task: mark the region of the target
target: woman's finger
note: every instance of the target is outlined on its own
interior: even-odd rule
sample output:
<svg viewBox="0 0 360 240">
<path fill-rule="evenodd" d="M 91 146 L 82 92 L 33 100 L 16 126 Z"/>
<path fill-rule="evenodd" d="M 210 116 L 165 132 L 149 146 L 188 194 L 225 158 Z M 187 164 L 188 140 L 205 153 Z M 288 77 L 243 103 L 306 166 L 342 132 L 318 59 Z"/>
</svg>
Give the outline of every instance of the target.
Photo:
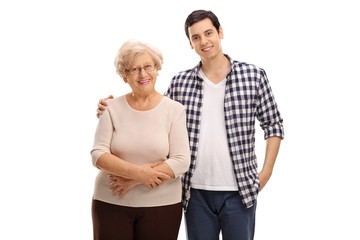
<svg viewBox="0 0 360 240">
<path fill-rule="evenodd" d="M 112 192 L 113 196 L 114 195 L 121 191 L 123 189 L 119 186 L 117 186 Z"/>
</svg>

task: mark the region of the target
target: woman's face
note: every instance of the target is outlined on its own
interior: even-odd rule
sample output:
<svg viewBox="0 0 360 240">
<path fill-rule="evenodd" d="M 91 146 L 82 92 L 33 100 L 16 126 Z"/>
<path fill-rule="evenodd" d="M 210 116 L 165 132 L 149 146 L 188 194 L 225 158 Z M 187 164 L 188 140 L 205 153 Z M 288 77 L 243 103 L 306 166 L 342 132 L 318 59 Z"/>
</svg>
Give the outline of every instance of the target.
<svg viewBox="0 0 360 240">
<path fill-rule="evenodd" d="M 155 85 L 158 74 L 155 64 L 151 55 L 147 52 L 137 56 L 134 60 L 130 68 L 128 69 L 126 77 L 124 81 L 130 85 L 134 94 L 149 94 L 155 91 Z"/>
</svg>

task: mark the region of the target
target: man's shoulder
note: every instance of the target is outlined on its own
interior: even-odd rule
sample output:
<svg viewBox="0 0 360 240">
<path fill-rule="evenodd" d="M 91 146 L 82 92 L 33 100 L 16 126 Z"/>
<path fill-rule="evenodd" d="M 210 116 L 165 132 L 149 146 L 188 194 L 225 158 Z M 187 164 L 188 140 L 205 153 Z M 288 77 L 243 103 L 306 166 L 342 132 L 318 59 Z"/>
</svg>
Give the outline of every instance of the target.
<svg viewBox="0 0 360 240">
<path fill-rule="evenodd" d="M 182 71 L 181 71 L 173 77 L 173 80 L 182 80 L 191 79 L 196 75 L 197 67 L 196 65 L 196 67 Z"/>
<path fill-rule="evenodd" d="M 180 98 L 184 96 L 189 92 L 193 91 L 194 87 L 198 84 L 197 77 L 198 68 L 197 66 L 193 68 L 183 71 L 180 72 L 173 77 L 169 86 L 168 91 L 164 94 L 167 96 L 177 101 L 181 101 Z"/>
<path fill-rule="evenodd" d="M 234 60 L 232 63 L 232 69 L 231 74 L 232 78 L 237 79 L 241 79 L 241 81 L 251 81 L 260 82 L 266 75 L 264 69 L 256 65 L 245 62 L 242 62 Z"/>
<path fill-rule="evenodd" d="M 233 69 L 235 69 L 243 71 L 251 71 L 260 72 L 264 70 L 256 65 L 250 63 L 238 61 L 233 59 L 232 64 Z"/>
</svg>

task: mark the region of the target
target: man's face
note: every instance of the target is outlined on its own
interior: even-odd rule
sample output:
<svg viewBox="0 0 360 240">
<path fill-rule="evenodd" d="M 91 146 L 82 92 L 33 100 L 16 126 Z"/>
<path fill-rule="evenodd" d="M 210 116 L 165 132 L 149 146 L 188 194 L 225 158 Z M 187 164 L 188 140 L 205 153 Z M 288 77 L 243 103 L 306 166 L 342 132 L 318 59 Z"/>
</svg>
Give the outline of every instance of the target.
<svg viewBox="0 0 360 240">
<path fill-rule="evenodd" d="M 222 53 L 221 44 L 221 39 L 223 39 L 223 32 L 221 26 L 219 29 L 219 34 L 216 29 L 213 25 L 210 19 L 206 18 L 194 24 L 188 28 L 190 38 L 190 42 L 191 48 L 195 50 L 202 60 L 209 59 L 216 57 L 220 53 Z"/>
</svg>

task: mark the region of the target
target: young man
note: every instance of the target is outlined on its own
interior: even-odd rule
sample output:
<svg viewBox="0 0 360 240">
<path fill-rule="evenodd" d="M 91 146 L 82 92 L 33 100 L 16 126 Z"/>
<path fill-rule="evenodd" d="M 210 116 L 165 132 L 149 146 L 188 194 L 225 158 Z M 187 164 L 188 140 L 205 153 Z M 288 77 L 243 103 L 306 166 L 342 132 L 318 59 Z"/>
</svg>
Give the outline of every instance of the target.
<svg viewBox="0 0 360 240">
<path fill-rule="evenodd" d="M 201 62 L 194 68 L 181 72 L 174 77 L 165 95 L 183 104 L 187 111 L 187 123 L 191 153 L 191 163 L 189 171 L 183 177 L 183 205 L 185 212 L 186 227 L 189 240 L 214 240 L 219 238 L 220 229 L 224 240 L 248 240 L 254 238 L 256 201 L 258 193 L 266 184 L 271 175 L 281 141 L 284 135 L 281 117 L 264 70 L 253 65 L 237 62 L 222 52 L 221 41 L 224 37 L 222 28 L 216 16 L 210 11 L 197 10 L 191 13 L 185 23 L 185 31 L 191 46 L 201 58 Z M 258 174 L 256 156 L 254 151 L 255 143 L 255 117 L 259 120 L 267 141 L 265 158 L 262 170 Z M 103 108 L 104 100 L 100 100 L 99 111 Z"/>
</svg>

